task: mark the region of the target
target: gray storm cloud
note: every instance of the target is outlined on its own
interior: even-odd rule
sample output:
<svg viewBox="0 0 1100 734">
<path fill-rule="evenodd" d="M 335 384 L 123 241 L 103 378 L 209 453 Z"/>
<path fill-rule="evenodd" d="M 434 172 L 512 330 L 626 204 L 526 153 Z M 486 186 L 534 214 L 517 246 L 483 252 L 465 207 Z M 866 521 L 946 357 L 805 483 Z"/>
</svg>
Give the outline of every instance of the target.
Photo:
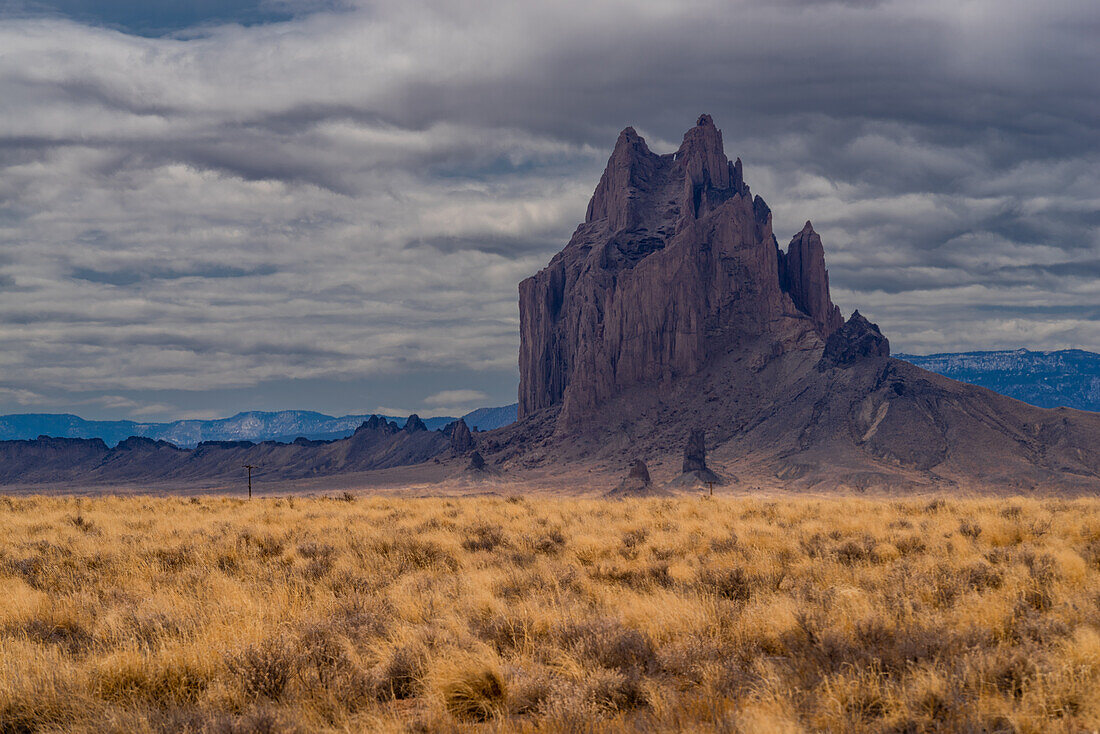
<svg viewBox="0 0 1100 734">
<path fill-rule="evenodd" d="M 487 391 L 489 402 L 512 402 L 518 337 L 516 285 L 561 247 L 580 218 L 619 129 L 634 124 L 656 150 L 671 150 L 699 112 L 710 112 L 723 130 L 728 154 L 744 158 L 747 180 L 772 206 L 781 240 L 811 218 L 825 241 L 835 299 L 847 313 L 857 307 L 879 322 L 898 348 L 913 352 L 1004 347 L 1100 347 L 1100 56 L 1100 7 L 1094 2 L 791 2 L 780 3 L 672 2 L 625 3 L 381 2 L 303 15 L 291 21 L 146 38 L 57 18 L 0 18 L 0 411 L 58 408 L 72 395 L 130 393 L 116 407 L 136 415 L 171 413 L 158 390 L 209 391 L 293 381 L 337 381 L 386 375 L 423 399 L 447 389 Z M 460 381 L 480 371 L 501 376 L 493 390 Z M 456 384 L 419 381 L 455 369 Z"/>
</svg>

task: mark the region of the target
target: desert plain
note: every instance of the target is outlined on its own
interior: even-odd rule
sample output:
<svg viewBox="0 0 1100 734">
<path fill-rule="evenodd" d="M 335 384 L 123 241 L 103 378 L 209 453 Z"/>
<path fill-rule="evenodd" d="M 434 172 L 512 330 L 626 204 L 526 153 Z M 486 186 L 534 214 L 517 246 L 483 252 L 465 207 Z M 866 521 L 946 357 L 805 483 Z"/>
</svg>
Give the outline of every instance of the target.
<svg viewBox="0 0 1100 734">
<path fill-rule="evenodd" d="M 514 496 L 408 498 L 346 494 L 305 497 L 28 496 L 0 497 L 0 732 L 627 731 L 1080 732 L 1100 728 L 1100 500 L 1035 498 L 685 496 L 621 501 Z"/>
</svg>

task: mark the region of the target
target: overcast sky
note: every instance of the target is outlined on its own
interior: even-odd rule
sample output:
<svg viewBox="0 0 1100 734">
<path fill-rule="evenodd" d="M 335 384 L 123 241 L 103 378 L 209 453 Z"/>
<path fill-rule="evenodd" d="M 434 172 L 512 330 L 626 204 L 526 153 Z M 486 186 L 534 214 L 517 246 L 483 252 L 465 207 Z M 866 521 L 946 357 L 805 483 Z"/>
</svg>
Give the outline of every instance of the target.
<svg viewBox="0 0 1100 734">
<path fill-rule="evenodd" d="M 856 308 L 881 325 L 896 351 L 928 352 L 1003 348 L 1100 348 L 1100 4 L 1094 0 L 958 0 L 727 2 L 598 2 L 314 1 L 0 0 L 0 412 L 74 412 L 88 417 L 154 419 L 226 415 L 246 409 L 453 414 L 516 400 L 518 333 L 517 282 L 546 264 L 578 224 L 619 130 L 633 124 L 656 152 L 670 152 L 701 112 L 710 112 L 723 132 L 728 156 L 743 158 L 747 182 L 770 204 L 781 245 L 811 219 L 825 244 L 834 298 L 846 315 Z"/>
</svg>

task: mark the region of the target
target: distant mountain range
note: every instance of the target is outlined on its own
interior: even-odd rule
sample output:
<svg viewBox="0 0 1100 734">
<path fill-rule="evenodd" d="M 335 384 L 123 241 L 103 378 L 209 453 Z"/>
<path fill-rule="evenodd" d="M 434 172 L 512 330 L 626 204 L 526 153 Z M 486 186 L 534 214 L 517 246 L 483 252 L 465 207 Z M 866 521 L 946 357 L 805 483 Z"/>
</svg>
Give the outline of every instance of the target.
<svg viewBox="0 0 1100 734">
<path fill-rule="evenodd" d="M 161 423 L 86 420 L 71 414 L 16 414 L 0 416 L 0 440 L 34 439 L 42 435 L 63 438 L 100 438 L 111 447 L 133 435 L 167 441 L 181 447 L 192 447 L 203 441 L 273 441 L 290 442 L 299 437 L 315 440 L 332 440 L 346 437 L 371 416 L 354 414 L 337 417 L 310 411 L 248 411 L 227 418 L 204 420 L 181 420 Z M 1083 350 L 1037 351 L 1019 350 L 981 351 L 924 355 L 900 354 L 895 356 L 922 368 L 961 381 L 980 386 L 1039 407 L 1065 407 L 1100 412 L 1100 354 Z M 507 406 L 480 408 L 462 416 L 469 427 L 487 431 L 514 423 L 517 415 L 517 404 Z M 428 430 L 438 429 L 457 419 L 449 416 L 423 419 Z M 407 417 L 383 416 L 403 426 Z"/>
<path fill-rule="evenodd" d="M 517 412 L 518 404 L 514 403 L 507 406 L 477 409 L 463 416 L 464 421 L 471 430 L 476 430 L 486 431 L 512 424 L 517 420 Z"/>
<path fill-rule="evenodd" d="M 86 420 L 71 414 L 16 414 L 0 416 L 0 440 L 34 439 L 41 435 L 69 438 L 100 438 L 111 447 L 132 436 L 164 440 L 182 447 L 192 447 L 203 441 L 274 441 L 289 442 L 300 436 L 314 440 L 332 440 L 350 436 L 370 415 L 348 415 L 337 417 L 310 411 L 248 411 L 227 418 L 204 420 L 181 420 L 161 423 Z M 922 368 L 956 380 L 980 386 L 1039 407 L 1065 407 L 1100 412 L 1100 354 L 1083 350 L 1037 351 L 1019 350 L 981 351 L 924 355 L 898 354 L 894 356 Z M 462 416 L 469 427 L 487 431 L 514 423 L 517 415 L 517 404 L 507 406 L 480 408 Z M 428 430 L 438 429 L 457 419 L 453 417 L 424 418 Z M 402 426 L 406 417 L 384 416 Z"/>
<path fill-rule="evenodd" d="M 58 438 L 100 438 L 111 447 L 132 436 L 166 441 L 181 447 L 193 447 L 204 441 L 279 441 L 288 443 L 300 437 L 316 440 L 331 440 L 348 437 L 371 415 L 348 415 L 336 417 L 310 411 L 286 411 L 272 412 L 250 411 L 237 414 L 229 418 L 205 420 L 184 420 L 162 423 L 144 423 L 132 421 L 90 421 L 71 414 L 16 414 L 0 416 L 0 440 L 33 439 L 43 435 Z M 512 423 L 516 418 L 516 404 L 509 406 L 478 409 L 463 416 L 468 426 L 488 430 Z M 454 421 L 455 417 L 423 418 L 424 425 L 430 430 L 436 430 Z M 383 416 L 403 426 L 407 417 Z"/>
<path fill-rule="evenodd" d="M 1008 351 L 986 351 L 924 355 L 898 354 L 894 356 L 923 368 L 956 380 L 981 386 L 1033 405 L 1046 408 L 1067 407 L 1090 411 L 1100 411 L 1100 354 L 1082 350 L 1038 351 L 1020 349 Z"/>
</svg>

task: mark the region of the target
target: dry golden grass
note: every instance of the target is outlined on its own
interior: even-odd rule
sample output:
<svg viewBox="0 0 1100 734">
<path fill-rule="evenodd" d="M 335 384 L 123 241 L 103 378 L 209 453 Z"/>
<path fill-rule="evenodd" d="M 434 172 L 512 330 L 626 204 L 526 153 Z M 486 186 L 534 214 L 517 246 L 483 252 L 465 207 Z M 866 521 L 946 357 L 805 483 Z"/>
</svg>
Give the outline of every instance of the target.
<svg viewBox="0 0 1100 734">
<path fill-rule="evenodd" d="M 308 499 L 0 498 L 0 732 L 68 731 L 263 732 L 288 731 L 895 731 L 1071 732 L 1100 729 L 1100 500 L 696 499 L 615 502 L 524 499 Z"/>
</svg>

